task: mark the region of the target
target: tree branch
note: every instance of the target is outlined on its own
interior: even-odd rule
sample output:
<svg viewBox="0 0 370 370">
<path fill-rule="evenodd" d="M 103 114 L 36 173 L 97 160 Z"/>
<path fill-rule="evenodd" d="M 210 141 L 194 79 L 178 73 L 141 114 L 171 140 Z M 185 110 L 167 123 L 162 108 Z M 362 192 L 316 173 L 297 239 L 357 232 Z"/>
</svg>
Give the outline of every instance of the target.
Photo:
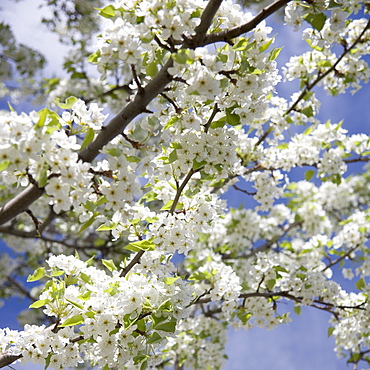
<svg viewBox="0 0 370 370">
<path fill-rule="evenodd" d="M 2 354 L 0 354 L 0 368 L 2 368 L 6 366 L 8 366 L 17 360 L 23 357 L 22 355 L 11 355 L 6 352 Z"/>
<path fill-rule="evenodd" d="M 231 40 L 239 36 L 244 33 L 248 32 L 255 28 L 261 22 L 281 8 L 290 2 L 292 0 L 277 0 L 272 4 L 265 8 L 250 21 L 245 24 L 221 32 L 209 34 L 201 40 L 196 39 L 195 47 L 204 46 L 213 43 L 219 42 L 223 42 L 230 43 Z"/>
<path fill-rule="evenodd" d="M 193 39 L 194 40 L 197 47 L 202 46 L 202 42 L 206 37 L 206 33 L 208 30 L 212 22 L 214 17 L 218 10 L 223 0 L 210 0 L 205 8 L 202 13 L 201 17 L 201 21 L 199 25 L 195 28 L 195 33 L 196 33 Z"/>
<path fill-rule="evenodd" d="M 157 96 L 164 91 L 164 88 L 173 80 L 172 76 L 168 73 L 168 69 L 173 66 L 173 59 L 169 58 L 167 62 L 153 79 L 135 95 L 134 99 L 126 104 L 126 106 L 102 129 L 94 140 L 87 146 L 79 152 L 79 159 L 85 162 L 92 162 L 97 156 L 102 148 L 118 135 L 120 135 L 131 121 L 141 114 L 147 112 L 147 105 Z M 30 184 L 28 187 L 16 196 L 3 207 L 0 210 L 0 225 L 4 224 L 23 212 L 44 193 L 44 189 Z M 182 48 L 189 48 L 189 42 L 195 47 L 202 46 L 201 40 L 209 27 L 222 1 L 223 0 L 210 0 L 203 12 L 201 18 L 201 23 L 197 26 L 195 39 L 193 38 L 185 39 Z M 196 38 L 198 44 L 194 43 Z"/>
<path fill-rule="evenodd" d="M 346 54 L 347 54 L 358 44 L 365 33 L 369 28 L 370 26 L 370 18 L 363 30 L 355 41 L 347 48 L 345 48 L 343 52 L 333 65 L 327 70 L 323 73 L 318 72 L 317 78 L 311 83 L 307 85 L 293 104 L 287 111 L 284 115 L 287 115 L 295 109 L 300 101 L 304 98 L 306 94 L 310 91 L 322 80 L 332 72 L 336 70 L 337 65 L 339 64 Z"/>
</svg>

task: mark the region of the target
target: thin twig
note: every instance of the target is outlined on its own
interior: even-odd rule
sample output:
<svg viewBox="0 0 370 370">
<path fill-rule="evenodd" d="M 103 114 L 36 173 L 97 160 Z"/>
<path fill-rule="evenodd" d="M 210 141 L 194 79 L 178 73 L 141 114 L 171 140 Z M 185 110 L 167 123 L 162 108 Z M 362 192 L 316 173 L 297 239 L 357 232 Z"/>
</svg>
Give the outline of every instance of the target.
<svg viewBox="0 0 370 370">
<path fill-rule="evenodd" d="M 217 103 L 215 103 L 215 105 L 210 117 L 209 118 L 207 122 L 204 126 L 204 131 L 207 133 L 213 121 L 213 120 L 216 115 L 220 110 Z"/>
</svg>

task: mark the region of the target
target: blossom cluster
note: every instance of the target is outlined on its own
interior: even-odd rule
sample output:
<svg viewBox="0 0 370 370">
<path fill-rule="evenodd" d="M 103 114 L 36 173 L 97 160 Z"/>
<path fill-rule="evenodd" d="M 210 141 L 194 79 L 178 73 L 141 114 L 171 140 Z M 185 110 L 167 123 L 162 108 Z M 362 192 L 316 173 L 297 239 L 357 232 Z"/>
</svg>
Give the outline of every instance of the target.
<svg viewBox="0 0 370 370">
<path fill-rule="evenodd" d="M 281 300 L 293 301 L 298 314 L 302 305 L 311 305 L 332 312 L 338 353 L 354 352 L 360 355 L 368 343 L 368 285 L 364 278 L 370 275 L 370 264 L 366 244 L 370 233 L 368 181 L 370 177 L 368 166 L 359 176 L 345 176 L 352 162 L 369 161 L 370 140 L 367 134 L 350 135 L 340 124 L 319 122 L 320 101 L 311 90 L 321 84 L 335 96 L 352 86 L 355 90 L 368 79 L 369 71 L 363 57 L 369 53 L 367 24 L 364 19 L 349 19 L 358 10 L 357 1 L 350 1 L 343 9 L 329 8 L 334 3 L 320 0 L 313 5 L 291 2 L 285 7 L 286 22 L 297 27 L 304 21 L 311 25 L 303 34 L 312 50 L 289 60 L 283 71 L 286 80 L 300 80 L 302 91 L 293 93 L 290 99 L 280 97 L 274 89 L 281 80 L 276 61 L 281 48 L 272 48 L 271 28 L 262 20 L 249 32 L 228 38 L 228 32 L 257 19 L 229 0 L 223 1 L 204 35 L 201 30 L 209 15 L 203 13 L 207 3 L 194 0 L 117 0 L 99 11 L 107 20 L 89 60 L 97 65 L 103 81 L 87 80 L 72 91 L 85 90 L 86 101 L 101 93 L 92 104 L 70 96 L 63 104 L 56 98 L 54 104 L 64 111 L 59 114 L 48 109 L 28 114 L 5 113 L 0 116 L 0 177 L 4 187 L 0 201 L 6 201 L 30 184 L 44 190 L 44 197 L 7 227 L 9 246 L 21 235 L 32 240 L 14 250 L 31 255 L 35 261 L 48 256 L 47 267 L 39 267 L 28 281 L 47 280 L 32 308 L 42 308 L 54 325 L 27 325 L 23 331 L 0 330 L 0 352 L 59 369 L 86 363 L 105 369 L 116 367 L 134 369 L 178 364 L 193 368 L 221 368 L 227 324 L 246 329 L 256 326 L 271 328 L 291 320 L 290 313 L 281 312 Z M 356 284 L 359 294 L 346 293 L 332 278 L 332 267 L 342 263 L 344 277 L 360 277 Z M 120 90 L 133 95 L 115 103 L 121 112 L 107 125 L 102 106 Z M 239 198 L 255 209 L 229 209 L 221 194 L 232 186 L 240 191 Z M 61 81 L 53 94 L 66 94 L 71 84 Z M 307 169 L 304 180 L 290 173 L 296 166 Z M 98 145 L 94 159 L 87 161 L 84 154 Z M 331 46 L 340 43 L 344 47 L 341 55 Z M 73 248 L 80 251 L 81 259 L 70 255 Z M 9 275 L 17 268 L 9 263 Z M 8 281 L 1 273 L 0 284 Z M 214 36 L 219 42 L 209 46 Z"/>
<path fill-rule="evenodd" d="M 45 305 L 44 314 L 57 318 L 57 324 L 50 328 L 29 326 L 22 332 L 2 331 L 0 347 L 2 352 L 9 351 L 14 355 L 22 355 L 23 361 L 45 364 L 47 357 L 51 356 L 51 365 L 57 369 L 78 365 L 82 360 L 79 354 L 84 352 L 84 360 L 102 367 L 106 364 L 110 366 L 133 364 L 148 360 L 165 339 L 165 335 L 170 335 L 175 331 L 177 316 L 171 308 L 176 307 L 181 315 L 191 299 L 191 291 L 187 290 L 181 279 L 157 276 L 131 273 L 125 277 L 120 276 L 117 269 L 111 261 L 102 261 L 113 272 L 109 275 L 104 271 L 91 266 L 72 256 L 59 255 L 49 258 L 50 274 L 60 278 L 52 278 L 37 302 L 32 306 L 37 307 Z M 134 360 L 138 351 L 146 355 Z M 73 326 L 78 326 L 78 332 L 74 333 Z"/>
</svg>

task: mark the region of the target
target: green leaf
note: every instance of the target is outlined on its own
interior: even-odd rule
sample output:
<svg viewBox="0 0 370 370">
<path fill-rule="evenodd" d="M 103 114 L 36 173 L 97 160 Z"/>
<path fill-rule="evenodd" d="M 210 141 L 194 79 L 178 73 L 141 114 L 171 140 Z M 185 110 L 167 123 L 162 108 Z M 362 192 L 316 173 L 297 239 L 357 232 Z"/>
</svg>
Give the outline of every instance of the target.
<svg viewBox="0 0 370 370">
<path fill-rule="evenodd" d="M 230 113 L 230 112 L 227 108 L 226 113 L 226 122 L 232 126 L 236 126 L 240 124 L 240 116 L 234 113 Z"/>
<path fill-rule="evenodd" d="M 216 121 L 213 121 L 210 126 L 210 128 L 215 129 L 213 128 L 223 127 L 226 123 L 226 116 L 223 117 Z"/>
<path fill-rule="evenodd" d="M 281 150 L 287 149 L 289 148 L 289 144 L 287 143 L 283 143 L 281 144 L 280 144 L 276 147 Z"/>
<path fill-rule="evenodd" d="M 288 273 L 288 270 L 286 268 L 279 266 L 274 266 L 274 270 L 276 271 Z"/>
<path fill-rule="evenodd" d="M 342 5 L 337 3 L 335 0 L 330 0 L 329 2 L 328 9 L 339 7 L 343 6 Z"/>
<path fill-rule="evenodd" d="M 142 160 L 139 157 L 131 155 L 127 155 L 125 156 L 128 161 L 132 163 L 138 163 Z"/>
<path fill-rule="evenodd" d="M 54 267 L 53 267 L 51 271 L 50 276 L 55 277 L 60 276 L 66 273 L 65 272 L 65 271 L 58 269 L 60 268 Z"/>
<path fill-rule="evenodd" d="M 82 72 L 73 72 L 71 76 L 69 77 L 72 79 L 86 79 L 86 74 Z"/>
<path fill-rule="evenodd" d="M 9 166 L 11 162 L 12 161 L 7 160 L 6 161 L 0 162 L 0 172 L 1 172 L 7 169 Z"/>
<path fill-rule="evenodd" d="M 132 243 L 131 243 L 125 246 L 124 249 L 131 250 L 129 251 L 137 252 L 141 250 L 147 251 L 151 251 L 155 250 L 155 245 L 154 243 L 147 240 L 141 240 L 143 241 L 139 241 Z"/>
<path fill-rule="evenodd" d="M 83 323 L 84 321 L 84 319 L 82 315 L 74 315 L 66 320 L 63 324 L 59 325 L 59 327 L 63 327 L 70 326 L 79 325 Z"/>
<path fill-rule="evenodd" d="M 179 276 L 177 277 L 165 277 L 163 281 L 164 281 L 165 284 L 170 285 L 171 285 L 180 278 Z"/>
<path fill-rule="evenodd" d="M 65 298 L 67 302 L 68 302 L 75 307 L 81 309 L 81 311 L 84 307 L 84 306 L 78 303 L 68 299 L 69 298 Z"/>
<path fill-rule="evenodd" d="M 115 265 L 113 260 L 108 260 L 102 259 L 102 261 L 103 265 L 107 268 L 112 272 L 112 271 L 116 271 L 117 269 L 116 265 Z"/>
<path fill-rule="evenodd" d="M 104 224 L 100 226 L 95 230 L 97 231 L 109 231 L 114 229 L 117 225 L 116 223 L 110 222 L 110 225 L 106 225 Z"/>
<path fill-rule="evenodd" d="M 81 149 L 82 149 L 86 147 L 87 145 L 91 143 L 94 138 L 95 134 L 95 130 L 91 128 L 89 128 L 86 132 L 83 143 L 82 142 Z"/>
<path fill-rule="evenodd" d="M 83 224 L 80 229 L 79 232 L 80 233 L 86 229 L 93 224 L 93 223 L 99 214 L 99 212 L 95 212 L 90 218 L 90 219 Z"/>
<path fill-rule="evenodd" d="M 36 123 L 36 127 L 43 127 L 46 121 L 46 120 L 48 113 L 48 109 L 43 109 L 38 112 L 39 118 L 38 122 Z"/>
<path fill-rule="evenodd" d="M 44 163 L 40 173 L 37 179 L 38 185 L 40 187 L 44 187 L 46 185 L 48 178 L 47 174 L 49 167 L 50 166 L 46 163 Z"/>
<path fill-rule="evenodd" d="M 315 171 L 313 170 L 307 170 L 305 173 L 305 180 L 308 181 L 312 179 L 315 173 Z"/>
<path fill-rule="evenodd" d="M 309 106 L 305 108 L 300 111 L 302 113 L 308 117 L 308 118 L 313 116 L 314 114 L 314 112 L 312 106 Z"/>
<path fill-rule="evenodd" d="M 268 58 L 268 61 L 271 61 L 276 60 L 280 53 L 283 47 L 279 47 L 281 48 L 276 48 L 272 49 Z"/>
<path fill-rule="evenodd" d="M 85 314 L 88 318 L 95 318 L 96 312 L 92 311 L 86 311 Z"/>
<path fill-rule="evenodd" d="M 169 154 L 168 159 L 165 163 L 168 164 L 170 164 L 177 160 L 178 158 L 176 149 L 175 149 Z"/>
<path fill-rule="evenodd" d="M 8 107 L 11 112 L 15 112 L 14 108 L 13 107 L 9 101 L 7 102 L 8 106 Z"/>
<path fill-rule="evenodd" d="M 89 275 L 86 274 L 82 272 L 79 275 L 79 276 L 81 279 L 83 281 L 88 284 L 93 284 L 92 280 Z M 87 262 L 86 263 L 87 265 Z"/>
<path fill-rule="evenodd" d="M 204 166 L 204 165 L 208 163 L 204 160 L 200 162 L 199 162 L 195 159 L 194 158 L 193 163 L 192 169 L 196 171 L 197 170 Z"/>
<path fill-rule="evenodd" d="M 171 200 L 167 202 L 166 203 L 164 206 L 162 206 L 161 210 L 170 210 L 172 208 L 173 200 Z M 183 203 L 178 202 L 175 209 L 181 210 L 182 208 L 183 210 Z"/>
<path fill-rule="evenodd" d="M 333 64 L 329 61 L 327 60 L 323 60 L 318 62 L 317 61 L 317 66 L 320 67 L 331 67 L 332 65 Z"/>
<path fill-rule="evenodd" d="M 172 304 L 170 299 L 168 299 L 162 303 L 158 308 L 158 311 L 164 311 L 168 312 L 172 311 Z M 155 325 L 157 325 L 158 322 L 162 322 L 166 320 L 168 318 L 165 316 L 160 316 L 162 317 L 156 319 L 152 319 L 155 321 Z"/>
<path fill-rule="evenodd" d="M 157 332 L 153 332 L 149 337 L 147 340 L 148 345 L 149 344 L 153 344 L 161 341 L 162 339 L 162 338 Z"/>
<path fill-rule="evenodd" d="M 112 149 L 107 149 L 106 152 L 113 157 L 118 157 L 122 154 L 122 150 L 117 148 L 110 148 Z"/>
<path fill-rule="evenodd" d="M 313 126 L 309 126 L 303 133 L 303 135 L 307 136 L 311 134 L 313 130 Z"/>
<path fill-rule="evenodd" d="M 306 102 L 307 101 L 314 95 L 314 91 L 307 91 L 304 96 L 303 98 Z M 311 132 L 312 130 L 312 126 L 308 126 L 310 127 L 309 128 L 311 127 Z"/>
<path fill-rule="evenodd" d="M 266 286 L 268 290 L 272 290 L 276 283 L 276 280 L 275 279 L 271 279 L 266 282 Z"/>
<path fill-rule="evenodd" d="M 357 363 L 360 357 L 360 354 L 358 353 L 354 353 L 347 361 L 347 363 L 355 362 Z"/>
<path fill-rule="evenodd" d="M 179 117 L 178 116 L 174 116 L 169 119 L 164 127 L 164 129 L 167 129 L 173 126 L 179 119 Z"/>
<path fill-rule="evenodd" d="M 173 142 L 169 145 L 173 148 L 176 149 L 181 149 L 183 148 L 181 144 L 177 142 Z"/>
<path fill-rule="evenodd" d="M 157 75 L 158 71 L 158 66 L 156 61 L 154 59 L 146 68 L 146 74 L 151 77 L 153 78 Z"/>
<path fill-rule="evenodd" d="M 51 359 L 51 358 L 53 355 L 53 353 L 49 353 L 45 360 L 45 365 L 44 370 L 45 370 L 49 367 Z"/>
<path fill-rule="evenodd" d="M 189 51 L 185 49 L 181 49 L 176 53 L 174 53 L 171 55 L 173 60 L 178 63 L 181 64 L 185 64 L 188 60 L 188 55 Z"/>
<path fill-rule="evenodd" d="M 174 321 L 169 321 L 163 322 L 158 324 L 153 327 L 154 329 L 163 331 L 171 333 L 174 333 L 176 328 L 176 320 L 172 320 Z"/>
<path fill-rule="evenodd" d="M 329 338 L 333 333 L 335 329 L 334 327 L 328 327 L 327 333 L 328 335 Z"/>
<path fill-rule="evenodd" d="M 251 73 L 251 74 L 255 74 L 258 75 L 262 74 L 262 71 L 261 70 L 256 68 L 252 68 Z"/>
<path fill-rule="evenodd" d="M 303 20 L 304 19 L 315 29 L 319 31 L 320 31 L 323 29 L 327 16 L 323 13 L 314 14 L 308 13 L 303 16 Z"/>
<path fill-rule="evenodd" d="M 342 179 L 340 175 L 341 174 L 334 174 L 333 176 L 332 174 L 331 180 L 334 184 L 339 185 L 341 184 Z"/>
<path fill-rule="evenodd" d="M 134 356 L 133 359 L 135 365 L 139 364 L 140 362 L 145 361 L 149 358 L 151 357 L 148 355 L 142 354 L 140 355 Z"/>
<path fill-rule="evenodd" d="M 297 315 L 301 315 L 301 306 L 294 306 L 293 311 L 294 309 L 294 311 Z"/>
<path fill-rule="evenodd" d="M 34 302 L 34 303 L 29 306 L 29 308 L 39 308 L 50 302 L 50 300 L 48 299 L 44 299 L 42 300 L 38 300 Z"/>
<path fill-rule="evenodd" d="M 114 6 L 110 5 L 107 6 L 102 9 L 98 9 L 100 10 L 99 15 L 100 15 L 106 18 L 111 18 L 115 16 L 116 14 Z"/>
<path fill-rule="evenodd" d="M 270 39 L 268 42 L 263 45 L 259 47 L 259 50 L 261 53 L 267 50 L 273 41 L 273 39 Z"/>
<path fill-rule="evenodd" d="M 59 108 L 64 109 L 71 109 L 72 107 L 78 99 L 77 97 L 71 96 L 66 99 L 65 103 L 61 103 L 59 98 L 54 99 L 54 102 Z"/>
<path fill-rule="evenodd" d="M 324 51 L 323 50 L 323 47 L 318 47 L 320 46 L 316 45 L 313 44 L 311 39 L 307 39 L 305 40 L 311 48 L 320 52 Z"/>
<path fill-rule="evenodd" d="M 101 196 L 103 197 L 100 197 L 96 204 L 96 208 L 97 207 L 103 204 L 107 203 L 107 200 L 105 195 Z"/>
<path fill-rule="evenodd" d="M 87 61 L 93 64 L 97 63 L 98 60 L 101 55 L 100 50 L 99 50 L 95 52 L 88 57 Z"/>
<path fill-rule="evenodd" d="M 250 49 L 255 47 L 256 45 L 256 41 L 249 43 L 249 39 L 245 39 L 241 38 L 233 47 L 233 49 L 236 51 L 244 51 L 244 52 L 249 50 Z"/>
<path fill-rule="evenodd" d="M 157 316 L 153 314 L 149 317 L 151 317 L 153 322 L 153 326 L 157 325 L 161 322 L 165 321 L 168 318 L 165 316 Z"/>
<path fill-rule="evenodd" d="M 37 281 L 44 277 L 45 275 L 45 268 L 43 267 L 41 267 L 36 269 L 33 275 L 28 276 L 27 281 L 28 282 L 32 282 Z"/>
<path fill-rule="evenodd" d="M 361 279 L 357 281 L 355 285 L 358 290 L 362 290 L 366 285 L 366 283 L 364 279 L 365 278 L 361 278 Z"/>
</svg>

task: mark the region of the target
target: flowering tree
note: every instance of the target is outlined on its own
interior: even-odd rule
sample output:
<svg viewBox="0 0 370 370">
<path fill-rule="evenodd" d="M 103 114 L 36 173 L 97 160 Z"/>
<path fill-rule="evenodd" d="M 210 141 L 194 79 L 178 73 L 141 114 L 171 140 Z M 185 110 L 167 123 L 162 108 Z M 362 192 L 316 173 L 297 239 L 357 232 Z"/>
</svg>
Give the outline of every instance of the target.
<svg viewBox="0 0 370 370">
<path fill-rule="evenodd" d="M 322 122 L 316 117 L 321 104 L 314 94 L 317 84 L 334 97 L 351 89 L 355 93 L 369 78 L 369 69 L 364 57 L 370 53 L 369 3 L 356 0 L 280 0 L 265 3 L 254 16 L 229 0 L 153 0 L 80 1 L 47 1 L 54 10 L 54 17 L 43 21 L 75 49 L 64 64 L 70 78 L 36 80 L 37 69 L 45 63 L 42 55 L 14 42 L 9 26 L 1 24 L 3 75 L 11 79 L 13 67 L 22 75 L 21 90 L 47 100 L 42 110 L 18 114 L 11 108 L 0 115 L 1 234 L 13 253 L 1 255 L 0 294 L 4 299 L 18 293 L 31 299 L 32 316 L 22 331 L 0 329 L 0 369 L 17 361 L 40 363 L 58 369 L 86 364 L 105 369 L 187 368 L 218 369 L 223 366 L 227 326 L 248 329 L 255 326 L 272 328 L 290 320 L 289 313 L 281 313 L 280 303 L 287 300 L 298 315 L 303 305 L 332 313 L 328 333 L 336 337 L 336 351 L 356 367 L 361 361 L 370 364 L 370 286 L 365 279 L 370 273 L 367 241 L 370 234 L 368 166 L 358 175 L 350 172 L 352 163 L 370 161 L 370 138 L 364 134 L 348 135 L 341 123 Z M 281 10 L 287 27 L 307 27 L 302 34 L 311 49 L 300 56 L 292 56 L 280 75 L 276 63 L 281 48 L 274 47 L 268 17 Z M 250 208 L 230 209 L 220 195 L 232 187 L 259 204 Z M 333 268 L 339 267 L 347 279 L 357 275 L 356 291 L 347 293 L 331 278 Z M 288 100 L 279 96 L 274 88 L 282 80 L 300 80 L 299 89 Z M 299 166 L 306 172 L 300 181 L 291 182 L 290 171 Z M 3 83 L 2 94 L 17 97 L 20 90 L 12 91 Z M 91 77 L 90 63 L 97 66 L 99 77 Z M 34 68 L 24 68 L 24 60 L 32 61 Z M 25 275 L 34 288 L 20 282 Z"/>
</svg>

